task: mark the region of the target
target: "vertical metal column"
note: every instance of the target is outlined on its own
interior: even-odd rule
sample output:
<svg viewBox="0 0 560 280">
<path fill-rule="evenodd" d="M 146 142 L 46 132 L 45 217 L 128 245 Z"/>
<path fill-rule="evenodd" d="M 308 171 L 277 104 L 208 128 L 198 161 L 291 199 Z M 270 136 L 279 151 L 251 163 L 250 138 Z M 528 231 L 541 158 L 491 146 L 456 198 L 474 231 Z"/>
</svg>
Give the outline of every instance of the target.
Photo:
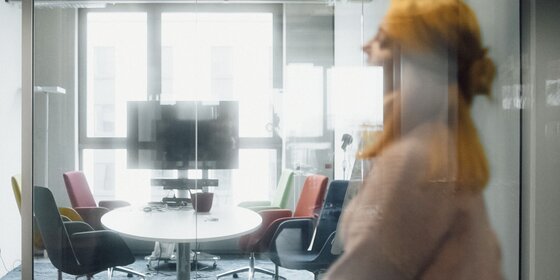
<svg viewBox="0 0 560 280">
<path fill-rule="evenodd" d="M 190 244 L 188 243 L 178 243 L 177 246 L 177 266 L 176 264 L 177 278 L 179 280 L 189 280 L 190 278 Z"/>
<path fill-rule="evenodd" d="M 21 208 L 22 224 L 22 270 L 21 279 L 33 279 L 33 240 L 32 236 L 33 227 L 32 223 L 33 207 L 32 187 L 33 161 L 32 151 L 33 147 L 32 139 L 33 129 L 33 36 L 34 14 L 34 0 L 22 0 L 22 69 L 22 135 L 21 133 L 22 141 L 21 167 L 22 177 L 22 204 Z"/>
</svg>

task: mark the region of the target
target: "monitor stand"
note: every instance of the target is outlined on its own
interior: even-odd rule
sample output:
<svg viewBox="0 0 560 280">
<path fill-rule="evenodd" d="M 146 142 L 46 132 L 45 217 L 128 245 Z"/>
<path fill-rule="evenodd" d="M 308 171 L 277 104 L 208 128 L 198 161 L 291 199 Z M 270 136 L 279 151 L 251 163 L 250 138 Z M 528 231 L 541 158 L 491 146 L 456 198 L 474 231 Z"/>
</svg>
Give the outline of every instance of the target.
<svg viewBox="0 0 560 280">
<path fill-rule="evenodd" d="M 166 204 L 167 206 L 176 207 L 183 206 L 187 206 L 192 201 L 188 198 L 186 197 L 179 197 L 175 196 L 173 197 L 164 197 L 162 200 L 162 202 Z"/>
<path fill-rule="evenodd" d="M 162 186 L 166 189 L 173 189 L 175 194 L 173 198 L 163 198 L 163 202 L 170 206 L 184 206 L 188 205 L 191 201 L 189 197 L 189 192 L 192 190 L 201 190 L 206 191 L 210 187 L 217 187 L 219 183 L 218 179 L 208 179 L 208 170 L 202 170 L 202 179 L 188 179 L 188 170 L 178 170 L 178 179 L 152 179 L 152 185 L 157 185 Z"/>
<path fill-rule="evenodd" d="M 184 243 L 179 244 L 164 242 L 156 242 L 153 253 L 145 258 L 148 262 L 148 268 L 151 268 L 152 261 L 158 260 L 163 260 L 164 262 L 175 261 L 177 264 L 184 263 L 181 259 L 191 260 L 191 267 L 198 268 L 199 261 L 209 260 L 213 261 L 212 268 L 216 268 L 219 259 L 221 257 L 200 251 L 191 251 L 189 245 Z M 202 179 L 188 179 L 188 170 L 178 170 L 178 179 L 152 179 L 152 185 L 156 182 L 164 183 L 164 188 L 170 189 L 174 189 L 175 198 L 163 198 L 163 202 L 172 206 L 185 206 L 192 202 L 189 196 L 189 191 L 194 189 L 198 190 L 219 185 L 217 179 L 208 179 L 208 170 L 202 170 Z M 162 258 L 161 249 L 166 248 L 166 255 Z M 180 272 L 177 270 L 178 274 L 185 273 L 184 271 Z M 170 186 L 172 183 L 175 187 Z M 187 272 L 187 276 L 191 272 Z"/>
</svg>

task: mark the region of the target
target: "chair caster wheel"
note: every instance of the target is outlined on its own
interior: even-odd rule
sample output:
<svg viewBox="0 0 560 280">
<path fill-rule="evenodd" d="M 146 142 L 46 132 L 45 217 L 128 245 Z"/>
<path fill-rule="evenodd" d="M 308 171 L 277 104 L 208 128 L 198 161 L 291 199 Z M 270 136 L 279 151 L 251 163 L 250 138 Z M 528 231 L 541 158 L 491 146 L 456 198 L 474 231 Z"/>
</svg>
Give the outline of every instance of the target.
<svg viewBox="0 0 560 280">
<path fill-rule="evenodd" d="M 238 279 L 236 278 L 240 278 L 239 277 L 237 273 L 234 273 L 233 276 L 233 278 Z"/>
<path fill-rule="evenodd" d="M 128 278 L 132 278 L 134 276 L 130 273 L 128 273 L 127 276 Z"/>
</svg>

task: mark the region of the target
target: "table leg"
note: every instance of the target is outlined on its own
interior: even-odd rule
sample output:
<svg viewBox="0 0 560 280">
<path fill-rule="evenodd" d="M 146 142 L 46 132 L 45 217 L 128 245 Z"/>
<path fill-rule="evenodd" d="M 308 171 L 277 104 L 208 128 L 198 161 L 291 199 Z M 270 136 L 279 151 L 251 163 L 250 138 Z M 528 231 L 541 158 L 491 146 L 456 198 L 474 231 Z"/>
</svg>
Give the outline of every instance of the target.
<svg viewBox="0 0 560 280">
<path fill-rule="evenodd" d="M 176 267 L 177 273 L 177 279 L 180 280 L 190 280 L 190 243 L 178 243 L 177 246 L 177 263 Z"/>
</svg>

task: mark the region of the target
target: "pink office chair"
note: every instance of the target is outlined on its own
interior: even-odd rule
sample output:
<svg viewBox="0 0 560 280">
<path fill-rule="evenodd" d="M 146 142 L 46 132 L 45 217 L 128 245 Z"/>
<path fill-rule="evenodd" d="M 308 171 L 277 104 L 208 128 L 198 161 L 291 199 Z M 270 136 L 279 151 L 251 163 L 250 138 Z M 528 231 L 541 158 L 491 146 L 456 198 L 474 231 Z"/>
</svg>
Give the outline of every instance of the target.
<svg viewBox="0 0 560 280">
<path fill-rule="evenodd" d="M 120 200 L 100 201 L 99 205 L 95 202 L 86 178 L 82 171 L 71 171 L 63 174 L 65 185 L 73 208 L 79 213 L 83 220 L 96 230 L 104 229 L 100 221 L 102 215 L 113 209 L 130 205 L 128 202 Z"/>
</svg>

